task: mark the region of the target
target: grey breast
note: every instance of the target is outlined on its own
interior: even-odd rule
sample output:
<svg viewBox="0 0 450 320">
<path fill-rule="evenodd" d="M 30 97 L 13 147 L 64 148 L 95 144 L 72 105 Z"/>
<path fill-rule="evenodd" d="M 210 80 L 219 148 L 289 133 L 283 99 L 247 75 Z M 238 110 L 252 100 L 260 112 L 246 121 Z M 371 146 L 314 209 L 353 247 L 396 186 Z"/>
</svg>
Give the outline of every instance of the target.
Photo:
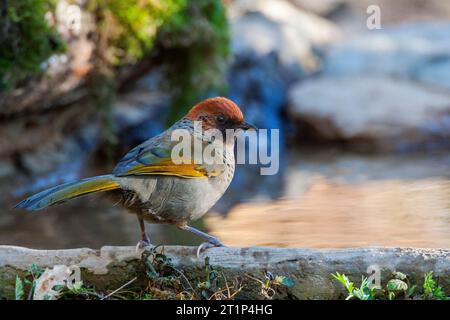
<svg viewBox="0 0 450 320">
<path fill-rule="evenodd" d="M 221 197 L 228 187 L 233 177 L 235 168 L 234 159 L 234 154 L 232 148 L 226 148 L 224 154 L 224 161 L 222 173 L 219 176 L 206 178 L 191 179 L 169 176 L 163 176 L 127 177 L 121 184 L 126 184 L 126 188 L 134 193 L 133 204 L 133 209 L 145 219 L 154 223 L 163 222 L 180 223 L 195 220 L 203 216 Z"/>
</svg>

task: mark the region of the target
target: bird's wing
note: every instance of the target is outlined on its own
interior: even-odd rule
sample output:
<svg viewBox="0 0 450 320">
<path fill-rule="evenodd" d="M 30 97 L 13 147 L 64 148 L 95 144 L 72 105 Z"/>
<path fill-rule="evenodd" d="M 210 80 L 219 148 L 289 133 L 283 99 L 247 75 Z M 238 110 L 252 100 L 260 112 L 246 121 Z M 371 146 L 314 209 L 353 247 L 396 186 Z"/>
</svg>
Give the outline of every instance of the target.
<svg viewBox="0 0 450 320">
<path fill-rule="evenodd" d="M 171 155 L 172 149 L 175 143 L 169 140 L 164 136 L 157 136 L 139 145 L 127 153 L 121 160 L 114 169 L 113 174 L 117 176 L 144 175 L 159 175 L 176 176 L 186 178 L 203 178 L 220 175 L 222 172 L 216 170 L 212 170 L 208 167 L 195 163 L 189 159 L 184 161 L 185 163 L 177 164 L 172 161 Z"/>
</svg>

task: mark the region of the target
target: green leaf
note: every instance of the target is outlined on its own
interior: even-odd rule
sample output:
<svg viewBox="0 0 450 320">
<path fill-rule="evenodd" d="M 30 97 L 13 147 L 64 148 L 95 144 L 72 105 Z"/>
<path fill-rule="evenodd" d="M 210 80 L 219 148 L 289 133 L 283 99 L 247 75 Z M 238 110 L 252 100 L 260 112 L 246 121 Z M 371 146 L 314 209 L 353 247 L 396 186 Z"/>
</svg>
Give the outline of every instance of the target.
<svg viewBox="0 0 450 320">
<path fill-rule="evenodd" d="M 18 276 L 16 276 L 15 287 L 15 299 L 18 300 L 23 300 L 24 298 L 24 289 L 22 281 Z"/>
<path fill-rule="evenodd" d="M 409 297 L 413 295 L 417 287 L 418 286 L 414 285 L 413 286 L 409 288 L 407 292 L 407 296 Z"/>
<path fill-rule="evenodd" d="M 32 274 L 33 278 L 39 278 L 45 270 L 44 269 L 40 267 L 35 264 L 32 264 L 30 268 L 29 267 L 29 272 Z"/>
<path fill-rule="evenodd" d="M 66 287 L 65 285 L 56 285 L 54 286 L 53 286 L 52 290 L 56 291 L 60 291 Z"/>
<path fill-rule="evenodd" d="M 348 291 L 349 295 L 346 299 L 346 300 L 350 299 L 354 296 L 354 286 L 353 284 L 348 278 L 345 274 L 339 274 L 337 271 L 336 274 L 331 274 L 333 278 L 340 282 L 346 289 Z"/>
<path fill-rule="evenodd" d="M 373 298 L 370 294 L 366 292 L 367 287 L 363 288 L 362 288 L 355 289 L 352 294 L 360 300 L 373 300 Z"/>
<path fill-rule="evenodd" d="M 398 279 L 391 279 L 387 284 L 387 289 L 390 291 L 405 291 L 408 289 L 408 285 L 403 281 Z"/>
<path fill-rule="evenodd" d="M 388 298 L 389 300 L 393 300 L 395 297 L 395 293 L 390 291 L 388 293 Z"/>
</svg>

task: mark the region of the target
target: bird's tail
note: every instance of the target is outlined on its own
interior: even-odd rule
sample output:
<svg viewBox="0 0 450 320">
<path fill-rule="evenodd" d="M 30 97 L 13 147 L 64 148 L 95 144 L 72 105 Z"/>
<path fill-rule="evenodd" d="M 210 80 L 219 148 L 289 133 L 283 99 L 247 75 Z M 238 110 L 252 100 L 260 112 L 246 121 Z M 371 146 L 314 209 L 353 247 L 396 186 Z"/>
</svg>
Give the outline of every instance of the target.
<svg viewBox="0 0 450 320">
<path fill-rule="evenodd" d="M 84 179 L 74 182 L 66 183 L 43 191 L 27 198 L 15 206 L 17 208 L 22 208 L 33 211 L 40 210 L 47 207 L 64 201 L 70 199 L 91 193 L 117 189 L 121 186 L 112 175 L 104 175 Z"/>
</svg>

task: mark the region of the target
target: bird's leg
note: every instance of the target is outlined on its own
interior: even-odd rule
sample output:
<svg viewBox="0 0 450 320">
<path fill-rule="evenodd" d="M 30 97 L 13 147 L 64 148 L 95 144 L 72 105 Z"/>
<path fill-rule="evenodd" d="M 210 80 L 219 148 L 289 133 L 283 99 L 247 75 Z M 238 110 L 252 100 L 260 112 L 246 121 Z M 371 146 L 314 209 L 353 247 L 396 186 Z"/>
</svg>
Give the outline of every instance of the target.
<svg viewBox="0 0 450 320">
<path fill-rule="evenodd" d="M 138 219 L 141 232 L 141 239 L 138 243 L 136 247 L 136 249 L 143 248 L 151 246 L 150 240 L 147 234 L 145 229 L 145 225 L 144 220 L 140 217 L 138 215 Z"/>
<path fill-rule="evenodd" d="M 206 233 L 199 230 L 193 227 L 192 227 L 185 224 L 181 225 L 178 225 L 178 228 L 192 233 L 207 241 L 207 242 L 200 245 L 197 250 L 197 257 L 199 257 L 202 251 L 212 247 L 223 247 L 224 245 L 219 239 Z"/>
<path fill-rule="evenodd" d="M 179 225 L 178 228 L 192 233 L 198 236 L 206 241 L 211 244 L 215 246 L 224 246 L 220 241 L 219 239 L 206 233 L 199 230 L 193 227 L 186 225 Z"/>
</svg>

